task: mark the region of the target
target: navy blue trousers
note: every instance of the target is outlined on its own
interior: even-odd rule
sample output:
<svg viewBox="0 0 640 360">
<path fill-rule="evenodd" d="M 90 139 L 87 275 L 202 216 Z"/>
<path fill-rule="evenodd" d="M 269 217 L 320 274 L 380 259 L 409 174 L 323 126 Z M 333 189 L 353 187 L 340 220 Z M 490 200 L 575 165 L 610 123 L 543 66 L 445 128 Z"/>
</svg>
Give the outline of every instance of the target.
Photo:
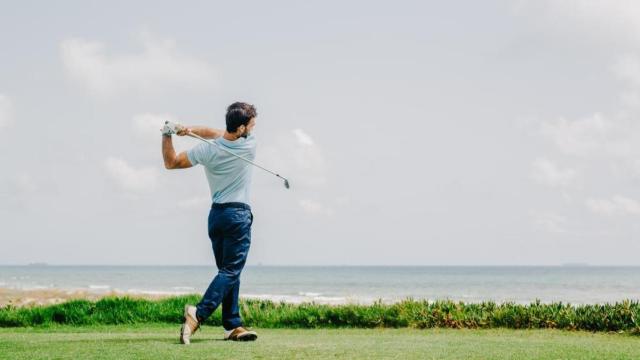
<svg viewBox="0 0 640 360">
<path fill-rule="evenodd" d="M 246 261 L 251 241 L 251 226 L 253 222 L 253 215 L 248 204 L 240 203 L 225 203 L 223 204 L 213 204 L 208 217 L 208 231 L 212 246 L 218 272 L 210 284 L 198 306 L 196 314 L 200 321 L 207 319 L 221 304 L 223 326 L 227 331 L 242 325 L 238 304 L 240 283 L 240 276 Z"/>
</svg>

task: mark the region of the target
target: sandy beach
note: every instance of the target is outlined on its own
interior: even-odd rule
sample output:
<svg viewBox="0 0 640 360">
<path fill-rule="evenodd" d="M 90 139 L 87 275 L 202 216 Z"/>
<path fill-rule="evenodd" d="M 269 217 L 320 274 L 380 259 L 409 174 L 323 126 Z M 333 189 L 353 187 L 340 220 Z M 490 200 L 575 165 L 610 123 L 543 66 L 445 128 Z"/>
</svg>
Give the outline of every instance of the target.
<svg viewBox="0 0 640 360">
<path fill-rule="evenodd" d="M 15 307 L 56 304 L 75 299 L 82 299 L 95 301 L 107 296 L 126 296 L 134 298 L 154 299 L 158 299 L 177 295 L 175 294 L 161 294 L 133 293 L 117 291 L 93 292 L 82 290 L 41 289 L 26 290 L 16 289 L 0 288 L 0 308 L 10 305 Z"/>
</svg>

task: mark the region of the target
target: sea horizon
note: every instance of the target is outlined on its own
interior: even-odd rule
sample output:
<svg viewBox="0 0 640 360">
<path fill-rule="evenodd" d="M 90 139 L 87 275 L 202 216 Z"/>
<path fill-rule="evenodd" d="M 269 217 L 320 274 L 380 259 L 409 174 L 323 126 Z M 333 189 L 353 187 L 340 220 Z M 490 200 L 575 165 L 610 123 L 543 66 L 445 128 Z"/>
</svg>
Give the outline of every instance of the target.
<svg viewBox="0 0 640 360">
<path fill-rule="evenodd" d="M 627 299 L 640 299 L 640 266 L 614 266 L 579 264 L 537 266 L 527 265 L 454 265 L 450 266 L 436 265 L 350 265 L 346 266 L 332 265 L 313 266 L 309 265 L 247 265 L 242 276 L 241 297 L 294 303 L 311 302 L 331 304 L 357 303 L 368 304 L 378 301 L 391 303 L 410 298 L 420 300 L 449 300 L 480 303 L 485 301 L 527 303 L 537 301 L 581 304 L 618 302 Z M 51 265 L 38 263 L 29 265 L 0 265 L 0 289 L 6 292 L 36 294 L 55 298 L 77 294 L 94 296 L 165 296 L 203 293 L 217 271 L 215 265 Z"/>
<path fill-rule="evenodd" d="M 330 267 L 360 268 L 365 267 L 396 267 L 400 268 L 407 267 L 423 267 L 427 268 L 432 267 L 497 267 L 576 267 L 600 267 L 623 268 L 640 268 L 640 265 L 628 264 L 617 265 L 609 264 L 573 263 L 547 264 L 343 264 L 269 264 L 260 263 L 256 264 L 247 264 L 245 268 L 252 267 L 317 267 L 321 268 Z M 215 264 L 69 264 L 41 262 L 35 262 L 31 263 L 5 264 L 0 264 L 0 267 L 36 267 L 40 266 L 61 267 L 204 267 L 215 266 Z"/>
</svg>

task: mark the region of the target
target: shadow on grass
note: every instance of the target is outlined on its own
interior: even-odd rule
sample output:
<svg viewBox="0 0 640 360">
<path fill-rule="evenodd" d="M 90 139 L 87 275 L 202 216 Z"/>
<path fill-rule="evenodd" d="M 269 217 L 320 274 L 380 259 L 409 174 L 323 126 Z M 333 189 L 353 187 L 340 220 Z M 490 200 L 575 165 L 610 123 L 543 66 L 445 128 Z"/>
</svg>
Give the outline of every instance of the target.
<svg viewBox="0 0 640 360">
<path fill-rule="evenodd" d="M 179 345 L 183 346 L 185 345 L 181 344 L 178 336 L 174 337 L 158 337 L 154 336 L 152 337 L 119 338 L 110 338 L 102 339 L 98 338 L 94 339 L 71 339 L 65 340 L 65 342 L 82 343 L 109 343 L 113 344 L 120 343 L 124 344 L 139 343 L 147 343 L 158 342 L 162 343 Z M 221 338 L 195 338 L 190 340 L 192 344 L 202 343 L 221 342 L 228 342 Z"/>
<path fill-rule="evenodd" d="M 210 342 L 228 342 L 223 339 L 219 338 L 212 338 L 206 339 L 198 338 L 196 339 L 191 339 L 191 343 Z"/>
</svg>

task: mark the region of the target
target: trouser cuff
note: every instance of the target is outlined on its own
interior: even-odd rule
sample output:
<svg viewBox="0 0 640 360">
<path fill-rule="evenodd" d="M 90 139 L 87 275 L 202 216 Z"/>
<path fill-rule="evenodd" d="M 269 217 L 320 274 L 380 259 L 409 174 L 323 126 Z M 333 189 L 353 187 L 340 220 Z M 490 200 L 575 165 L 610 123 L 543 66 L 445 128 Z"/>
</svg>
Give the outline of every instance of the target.
<svg viewBox="0 0 640 360">
<path fill-rule="evenodd" d="M 227 321 L 223 322 L 223 326 L 225 330 L 232 330 L 243 325 L 241 320 L 238 320 L 234 321 Z"/>
</svg>

